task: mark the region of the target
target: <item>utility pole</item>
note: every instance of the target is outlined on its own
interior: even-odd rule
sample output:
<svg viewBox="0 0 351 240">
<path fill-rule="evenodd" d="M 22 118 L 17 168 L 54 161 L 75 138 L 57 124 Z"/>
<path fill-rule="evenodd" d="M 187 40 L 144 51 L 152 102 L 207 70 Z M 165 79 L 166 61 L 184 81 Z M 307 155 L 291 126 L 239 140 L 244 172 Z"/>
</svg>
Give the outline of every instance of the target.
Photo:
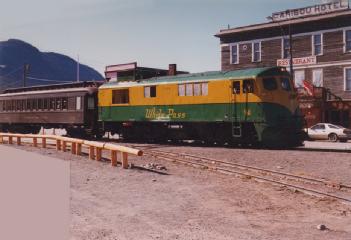
<svg viewBox="0 0 351 240">
<path fill-rule="evenodd" d="M 80 71 L 79 66 L 80 68 L 79 64 L 80 66 L 79 61 L 79 54 L 77 57 L 77 82 L 81 81 L 80 80 Z"/>
<path fill-rule="evenodd" d="M 24 64 L 23 71 L 23 87 L 26 87 L 26 79 L 30 69 L 30 64 Z"/>
<path fill-rule="evenodd" d="M 293 66 L 293 43 L 291 29 L 291 25 L 289 22 L 289 42 L 290 48 L 289 46 L 290 64 L 290 72 L 293 83 L 295 85 L 294 77 Z"/>
</svg>

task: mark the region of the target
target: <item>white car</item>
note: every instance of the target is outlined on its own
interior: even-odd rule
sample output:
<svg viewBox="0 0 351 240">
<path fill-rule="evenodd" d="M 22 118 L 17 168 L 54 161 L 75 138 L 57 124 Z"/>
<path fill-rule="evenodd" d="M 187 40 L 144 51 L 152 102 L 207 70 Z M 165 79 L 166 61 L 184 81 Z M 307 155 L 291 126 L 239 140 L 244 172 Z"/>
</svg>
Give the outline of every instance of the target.
<svg viewBox="0 0 351 240">
<path fill-rule="evenodd" d="M 339 140 L 341 142 L 345 142 L 351 139 L 351 130 L 340 126 L 328 123 L 319 123 L 307 129 L 308 138 L 311 140 L 329 140 L 333 142 L 335 142 Z"/>
</svg>

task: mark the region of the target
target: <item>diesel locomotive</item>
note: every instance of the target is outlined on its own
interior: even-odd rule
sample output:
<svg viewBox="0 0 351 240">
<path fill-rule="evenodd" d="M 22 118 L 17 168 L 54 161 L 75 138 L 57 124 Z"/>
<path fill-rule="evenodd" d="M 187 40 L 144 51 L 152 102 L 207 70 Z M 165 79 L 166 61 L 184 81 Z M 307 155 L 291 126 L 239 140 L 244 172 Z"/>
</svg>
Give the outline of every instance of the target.
<svg viewBox="0 0 351 240">
<path fill-rule="evenodd" d="M 274 67 L 270 68 L 260 68 L 230 71 L 218 71 L 151 78 L 130 82 L 108 82 L 99 87 L 98 94 L 99 123 L 104 131 L 120 134 L 124 139 L 132 141 L 164 142 L 170 140 L 199 140 L 209 143 L 226 144 L 258 144 L 281 147 L 301 145 L 304 138 L 303 128 L 304 122 L 303 117 L 298 107 L 297 95 L 289 73 L 285 68 Z"/>
</svg>

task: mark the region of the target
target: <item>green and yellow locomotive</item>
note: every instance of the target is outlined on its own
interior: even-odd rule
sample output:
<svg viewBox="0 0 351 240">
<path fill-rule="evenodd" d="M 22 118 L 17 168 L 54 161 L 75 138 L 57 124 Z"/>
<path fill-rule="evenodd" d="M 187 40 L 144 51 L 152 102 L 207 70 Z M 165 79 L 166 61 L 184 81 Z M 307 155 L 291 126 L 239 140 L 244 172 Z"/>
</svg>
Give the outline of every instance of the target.
<svg viewBox="0 0 351 240">
<path fill-rule="evenodd" d="M 133 82 L 108 82 L 101 86 L 98 93 L 99 119 L 105 131 L 121 134 L 124 139 L 140 141 L 195 140 L 205 141 L 209 143 L 228 144 L 242 143 L 261 144 L 268 146 L 292 146 L 301 145 L 303 138 L 303 117 L 300 113 L 298 106 L 297 95 L 288 72 L 283 68 L 273 67 L 275 68 L 259 68 L 224 72 L 219 71 L 151 78 Z"/>
</svg>

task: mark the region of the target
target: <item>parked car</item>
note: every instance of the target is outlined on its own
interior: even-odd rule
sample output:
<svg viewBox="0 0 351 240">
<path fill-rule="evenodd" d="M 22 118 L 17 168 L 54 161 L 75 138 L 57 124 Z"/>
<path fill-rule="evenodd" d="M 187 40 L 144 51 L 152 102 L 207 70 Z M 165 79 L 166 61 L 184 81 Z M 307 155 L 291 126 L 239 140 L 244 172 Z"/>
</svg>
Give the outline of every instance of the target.
<svg viewBox="0 0 351 240">
<path fill-rule="evenodd" d="M 344 128 L 344 127 L 328 123 L 319 123 L 307 129 L 308 138 L 311 140 L 329 140 L 333 142 L 337 142 L 338 140 L 341 142 L 345 142 L 351 139 L 351 129 Z"/>
</svg>

